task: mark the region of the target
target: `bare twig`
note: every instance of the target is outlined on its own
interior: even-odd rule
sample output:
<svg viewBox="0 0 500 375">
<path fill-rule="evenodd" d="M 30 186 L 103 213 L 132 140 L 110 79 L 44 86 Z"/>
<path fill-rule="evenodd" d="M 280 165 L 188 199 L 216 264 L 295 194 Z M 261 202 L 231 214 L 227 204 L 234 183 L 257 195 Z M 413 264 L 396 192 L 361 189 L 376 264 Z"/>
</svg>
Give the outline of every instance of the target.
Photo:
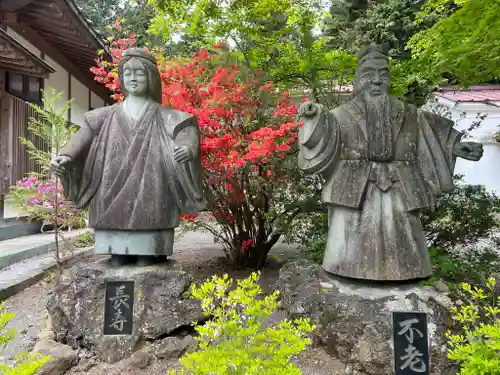
<svg viewBox="0 0 500 375">
<path fill-rule="evenodd" d="M 58 214 L 58 178 L 56 174 L 55 183 L 55 190 L 54 211 L 54 227 L 55 231 L 54 233 L 55 243 L 56 257 L 56 261 L 58 269 L 60 276 L 62 269 L 60 256 L 59 245 L 59 235 Z"/>
</svg>

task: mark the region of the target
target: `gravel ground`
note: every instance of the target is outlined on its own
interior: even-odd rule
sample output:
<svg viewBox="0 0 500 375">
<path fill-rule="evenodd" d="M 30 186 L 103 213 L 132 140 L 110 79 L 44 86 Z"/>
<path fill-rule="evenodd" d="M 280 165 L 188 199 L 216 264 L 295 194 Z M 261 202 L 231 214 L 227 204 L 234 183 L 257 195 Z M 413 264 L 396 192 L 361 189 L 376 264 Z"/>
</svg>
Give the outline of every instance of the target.
<svg viewBox="0 0 500 375">
<path fill-rule="evenodd" d="M 322 349 L 316 348 L 307 351 L 296 361 L 297 365 L 302 371 L 302 375 L 341 375 L 342 368 L 341 364 L 328 355 Z M 160 360 L 155 362 L 145 369 L 139 370 L 126 367 L 121 362 L 113 365 L 103 364 L 98 365 L 85 372 L 86 375 L 165 375 L 168 370 L 179 370 L 182 368 L 177 361 Z M 67 375 L 78 375 L 83 373 L 77 371 L 77 367 L 67 372 Z"/>
<path fill-rule="evenodd" d="M 52 275 L 48 275 L 45 280 L 8 299 L 6 306 L 7 310 L 16 314 L 10 325 L 11 328 L 16 328 L 18 332 L 15 338 L 1 354 L 0 360 L 5 360 L 9 361 L 10 357 L 24 350 L 30 350 L 34 344 L 37 334 L 41 331 L 43 318 L 46 314 L 45 305 L 50 291 L 54 283 Z M 173 258 L 194 274 L 197 283 L 212 275 L 226 273 L 235 278 L 243 278 L 249 275 L 249 270 L 236 270 L 229 265 L 219 244 L 213 242 L 213 238 L 210 234 L 194 232 L 188 232 L 176 241 L 174 254 Z M 307 350 L 296 362 L 303 371 L 303 375 L 335 375 L 339 365 L 321 349 L 316 348 Z M 179 368 L 178 361 L 172 362 L 162 360 L 154 363 L 145 370 L 125 369 L 122 363 L 112 365 L 100 364 L 85 373 L 89 375 L 164 375 L 166 371 Z M 261 271 L 261 285 L 265 293 L 271 291 L 282 261 L 298 256 L 298 249 L 294 246 L 279 243 L 276 245 L 270 255 L 267 266 Z M 83 264 L 95 260 L 90 258 L 79 263 Z M 15 272 L 19 272 L 23 265 L 15 267 Z M 76 368 L 71 370 L 68 374 L 76 374 Z"/>
<path fill-rule="evenodd" d="M 47 274 L 45 279 L 35 284 L 16 295 L 11 297 L 6 300 L 5 311 L 12 312 L 16 315 L 10 322 L 8 328 L 12 328 L 16 330 L 16 334 L 13 340 L 0 352 L 0 361 L 11 361 L 13 357 L 23 351 L 31 350 L 35 343 L 37 335 L 41 330 L 46 312 L 45 306 L 50 292 L 54 284 L 55 271 Z M 36 258 L 40 258 L 47 262 L 53 261 L 53 254 L 48 254 L 21 262 L 17 263 L 2 271 L 10 270 L 12 272 L 18 274 L 30 270 L 30 266 Z M 92 257 L 78 262 L 82 265 L 93 260 Z"/>
<path fill-rule="evenodd" d="M 43 319 L 45 312 L 45 306 L 49 292 L 52 286 L 52 282 L 43 281 L 10 298 L 6 302 L 5 310 L 16 314 L 14 318 L 10 323 L 8 327 L 16 329 L 16 336 L 2 352 L 0 357 L 2 362 L 10 360 L 12 356 L 16 355 L 21 352 L 31 348 L 30 346 L 35 342 L 37 334 L 40 332 Z"/>
</svg>

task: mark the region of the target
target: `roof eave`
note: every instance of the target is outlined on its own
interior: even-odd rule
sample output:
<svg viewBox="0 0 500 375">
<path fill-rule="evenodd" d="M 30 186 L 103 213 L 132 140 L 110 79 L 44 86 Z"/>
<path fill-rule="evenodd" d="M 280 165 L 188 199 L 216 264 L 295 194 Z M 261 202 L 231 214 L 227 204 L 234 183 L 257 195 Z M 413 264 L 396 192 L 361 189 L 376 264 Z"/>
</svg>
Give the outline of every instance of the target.
<svg viewBox="0 0 500 375">
<path fill-rule="evenodd" d="M 73 0 L 63 0 L 66 4 L 82 24 L 91 36 L 94 41 L 98 47 L 104 51 L 104 54 L 107 60 L 111 61 L 112 59 L 111 55 L 107 47 L 104 43 L 100 36 L 93 28 L 81 12 L 76 5 Z"/>
<path fill-rule="evenodd" d="M 35 54 L 25 47 L 14 38 L 5 31 L 0 28 L 0 38 L 5 40 L 26 55 L 44 70 L 42 75 L 40 75 L 44 78 L 46 78 L 51 74 L 55 72 L 55 69 Z M 21 73 L 25 72 L 17 71 Z"/>
</svg>

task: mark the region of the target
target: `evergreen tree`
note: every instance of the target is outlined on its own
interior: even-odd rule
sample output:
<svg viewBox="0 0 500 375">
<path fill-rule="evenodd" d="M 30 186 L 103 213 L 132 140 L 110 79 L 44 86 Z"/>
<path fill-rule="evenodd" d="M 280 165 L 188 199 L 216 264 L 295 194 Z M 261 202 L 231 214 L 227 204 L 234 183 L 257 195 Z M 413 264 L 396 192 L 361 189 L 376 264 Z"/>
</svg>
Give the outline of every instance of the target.
<svg viewBox="0 0 500 375">
<path fill-rule="evenodd" d="M 150 46 L 161 44 L 160 39 L 147 32 L 155 15 L 155 9 L 148 4 L 148 0 L 75 0 L 76 4 L 81 11 L 95 30 L 105 39 L 112 36 L 115 40 L 128 37 L 131 33 L 135 34 L 138 46 Z M 118 21 L 120 28 L 116 27 Z"/>
</svg>

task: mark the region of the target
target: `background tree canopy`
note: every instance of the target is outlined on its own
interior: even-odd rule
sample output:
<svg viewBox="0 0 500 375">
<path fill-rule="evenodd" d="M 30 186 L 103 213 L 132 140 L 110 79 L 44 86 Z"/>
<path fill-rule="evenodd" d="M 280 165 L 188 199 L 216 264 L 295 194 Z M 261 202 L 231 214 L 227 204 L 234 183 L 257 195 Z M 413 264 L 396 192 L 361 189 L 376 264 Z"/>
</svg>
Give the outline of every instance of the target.
<svg viewBox="0 0 500 375">
<path fill-rule="evenodd" d="M 79 9 L 85 16 L 94 29 L 99 32 L 104 39 L 112 36 L 116 39 L 126 37 L 131 33 L 135 34 L 139 44 L 151 46 L 160 43 L 161 40 L 147 32 L 155 15 L 155 10 L 153 6 L 149 5 L 147 0 L 74 0 Z M 121 25 L 121 28 L 116 28 L 117 22 Z"/>
<path fill-rule="evenodd" d="M 435 75 L 445 75 L 451 79 L 452 83 L 457 83 L 463 86 L 497 81 L 500 75 L 500 40 L 499 36 L 500 24 L 500 0 L 429 0 L 418 15 L 423 20 L 433 14 L 443 15 L 431 27 L 422 30 L 411 38 L 409 44 L 418 69 L 430 71 Z"/>
<path fill-rule="evenodd" d="M 150 31 L 161 36 L 165 40 L 170 40 L 179 35 L 196 39 L 198 47 L 209 46 L 213 43 L 226 41 L 231 53 L 238 56 L 240 62 L 255 70 L 259 66 L 266 74 L 268 79 L 281 86 L 290 87 L 305 87 L 311 90 L 315 99 L 328 105 L 334 98 L 328 97 L 329 89 L 324 87 L 323 82 L 339 84 L 351 81 L 357 59 L 343 48 L 333 48 L 328 44 L 333 38 L 321 32 L 329 15 L 327 2 L 320 0 L 276 0 L 230 1 L 185 0 L 174 3 L 162 0 L 149 0 L 158 11 Z"/>
<path fill-rule="evenodd" d="M 262 68 L 268 80 L 285 89 L 310 90 L 313 99 L 331 107 L 339 105 L 338 87 L 352 81 L 356 62 L 356 52 L 368 42 L 389 43 L 392 58 L 391 75 L 392 92 L 403 99 L 421 105 L 438 86 L 449 84 L 466 85 L 497 82 L 499 76 L 500 42 L 496 31 L 500 25 L 500 0 L 236 0 L 181 0 L 174 2 L 163 0 L 76 0 L 77 4 L 95 28 L 105 37 L 113 36 L 115 40 L 134 32 L 138 45 L 161 48 L 167 56 L 191 56 L 194 51 L 221 41 L 226 42 L 226 52 L 251 69 Z M 114 27 L 118 18 L 121 28 Z"/>
</svg>

